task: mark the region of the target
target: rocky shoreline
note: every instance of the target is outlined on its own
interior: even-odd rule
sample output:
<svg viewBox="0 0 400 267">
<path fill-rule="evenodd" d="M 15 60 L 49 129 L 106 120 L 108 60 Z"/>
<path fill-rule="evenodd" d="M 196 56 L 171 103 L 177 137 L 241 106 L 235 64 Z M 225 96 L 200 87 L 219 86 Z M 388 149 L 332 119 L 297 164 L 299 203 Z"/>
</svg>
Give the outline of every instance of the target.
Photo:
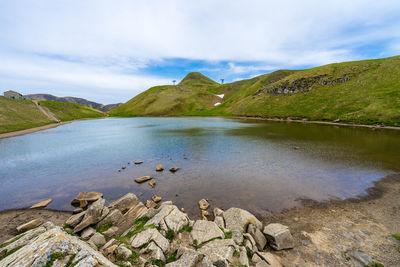
<svg viewBox="0 0 400 267">
<path fill-rule="evenodd" d="M 40 209 L 29 209 L 21 212 L 39 215 L 22 227 L 17 228 L 23 232 L 0 245 L 0 266 L 65 266 L 138 266 L 344 266 L 398 266 L 400 262 L 400 242 L 392 235 L 400 232 L 399 196 L 400 188 L 400 175 L 392 175 L 377 182 L 366 197 L 326 203 L 305 203 L 305 207 L 292 209 L 279 214 L 272 215 L 259 220 L 249 212 L 236 208 L 231 208 L 224 211 L 215 207 L 205 219 L 212 217 L 212 221 L 202 220 L 194 221 L 170 201 L 155 203 L 150 200 L 151 206 L 147 207 L 134 194 L 130 193 L 107 205 L 100 193 L 81 193 L 72 203 L 78 206 L 75 214 L 58 212 L 56 226 L 51 222 L 47 222 L 46 213 L 57 212 Z M 203 199 L 199 203 L 199 211 L 203 216 L 209 207 L 207 200 Z M 0 218 L 6 223 L 5 219 L 2 211 Z M 46 200 L 43 205 L 50 202 Z"/>
</svg>

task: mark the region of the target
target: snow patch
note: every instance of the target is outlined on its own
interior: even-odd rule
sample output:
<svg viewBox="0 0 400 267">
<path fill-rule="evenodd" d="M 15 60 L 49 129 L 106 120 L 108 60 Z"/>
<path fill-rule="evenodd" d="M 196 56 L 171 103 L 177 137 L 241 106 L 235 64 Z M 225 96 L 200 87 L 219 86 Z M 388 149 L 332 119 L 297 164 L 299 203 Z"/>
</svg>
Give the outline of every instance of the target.
<svg viewBox="0 0 400 267">
<path fill-rule="evenodd" d="M 222 103 L 218 102 L 213 105 L 216 106 L 217 106 L 221 104 Z"/>
<path fill-rule="evenodd" d="M 215 95 L 221 98 L 224 98 L 224 94 L 219 94 L 221 95 Z"/>
</svg>

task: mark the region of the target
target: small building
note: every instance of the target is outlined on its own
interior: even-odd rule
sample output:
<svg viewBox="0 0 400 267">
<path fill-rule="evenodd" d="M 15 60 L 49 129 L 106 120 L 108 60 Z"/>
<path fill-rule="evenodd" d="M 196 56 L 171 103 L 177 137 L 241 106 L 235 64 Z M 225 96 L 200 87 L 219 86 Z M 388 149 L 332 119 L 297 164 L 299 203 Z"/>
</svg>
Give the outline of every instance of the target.
<svg viewBox="0 0 400 267">
<path fill-rule="evenodd" d="M 24 99 L 23 95 L 17 92 L 10 90 L 5 92 L 4 93 L 4 97 L 14 99 Z"/>
</svg>

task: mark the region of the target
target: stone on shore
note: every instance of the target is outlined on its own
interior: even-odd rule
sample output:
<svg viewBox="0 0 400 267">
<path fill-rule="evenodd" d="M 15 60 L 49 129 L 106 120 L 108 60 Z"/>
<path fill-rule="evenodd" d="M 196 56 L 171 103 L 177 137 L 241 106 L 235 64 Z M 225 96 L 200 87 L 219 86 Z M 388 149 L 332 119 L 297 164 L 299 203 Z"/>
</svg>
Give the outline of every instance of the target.
<svg viewBox="0 0 400 267">
<path fill-rule="evenodd" d="M 267 241 L 264 235 L 255 225 L 249 223 L 247 231 L 254 239 L 256 243 L 256 245 L 259 251 L 262 251 L 264 248 L 267 242 Z"/>
<path fill-rule="evenodd" d="M 175 231 L 173 232 L 177 232 L 180 230 L 186 225 L 189 223 L 189 219 L 187 216 L 187 215 L 175 208 L 164 218 L 164 220 L 168 228 L 169 229 Z M 167 205 L 165 204 L 163 203 L 163 205 Z"/>
<path fill-rule="evenodd" d="M 89 240 L 96 232 L 92 227 L 90 227 L 86 228 L 86 229 L 82 231 L 81 236 L 81 238 L 85 240 Z"/>
<path fill-rule="evenodd" d="M 110 204 L 109 207 L 111 209 L 118 209 L 121 213 L 125 213 L 127 211 L 131 208 L 137 205 L 140 201 L 137 197 L 137 196 L 132 193 L 129 193 L 127 194 L 115 201 Z"/>
<path fill-rule="evenodd" d="M 266 226 L 263 231 L 267 239 L 270 246 L 276 250 L 289 249 L 294 247 L 294 241 L 292 236 L 288 227 L 278 223 L 273 223 Z"/>
<path fill-rule="evenodd" d="M 24 232 L 31 229 L 35 228 L 39 226 L 43 223 L 40 219 L 35 219 L 21 225 L 16 228 L 18 232 Z"/>
<path fill-rule="evenodd" d="M 75 207 L 79 207 L 83 208 L 87 206 L 88 204 L 93 202 L 103 197 L 103 194 L 98 192 L 81 192 L 75 197 L 76 198 L 72 200 L 71 205 Z M 86 201 L 86 206 L 82 207 L 82 205 L 80 205 L 85 203 Z"/>
<path fill-rule="evenodd" d="M 279 260 L 276 256 L 269 252 L 257 252 L 254 254 L 257 254 L 261 259 L 269 264 L 268 266 L 275 267 L 282 267 L 282 265 Z"/>
<path fill-rule="evenodd" d="M 191 233 L 190 233 L 193 239 L 193 240 L 197 240 L 197 244 L 199 245 L 210 240 L 218 238 L 224 238 L 224 234 L 221 230 L 214 222 L 202 220 L 197 220 L 194 224 Z"/>
<path fill-rule="evenodd" d="M 255 225 L 258 229 L 262 229 L 262 223 L 253 215 L 249 212 L 245 210 L 238 208 L 231 208 L 223 212 L 223 217 L 225 221 L 226 228 L 232 230 L 238 230 L 242 232 L 246 232 L 246 229 L 249 224 L 251 224 Z"/>
<path fill-rule="evenodd" d="M 216 216 L 214 219 L 214 221 L 217 225 L 218 227 L 225 228 L 225 225 L 223 217 L 219 216 Z"/>
<path fill-rule="evenodd" d="M 116 251 L 117 257 L 121 258 L 125 260 L 129 258 L 132 255 L 132 251 L 130 250 L 126 247 L 124 245 L 120 245 L 120 246 L 116 248 Z"/>
<path fill-rule="evenodd" d="M 152 200 L 156 203 L 160 202 L 162 199 L 162 197 L 155 195 L 152 197 Z"/>
<path fill-rule="evenodd" d="M 72 236 L 63 231 L 60 227 L 54 227 L 36 236 L 29 236 L 29 240 L 26 241 L 28 234 L 22 237 L 26 242 L 22 247 L 10 255 L 0 260 L 0 266 L 43 266 L 50 261 L 52 255 L 56 253 L 63 254 L 67 257 L 75 254 L 74 262 L 79 262 L 78 266 L 103 266 L 116 267 L 116 265 L 111 262 L 100 253 L 93 249 L 85 242 L 74 236 Z"/>
<path fill-rule="evenodd" d="M 228 266 L 228 262 L 231 261 L 231 260 L 233 256 L 233 252 L 236 250 L 237 246 L 233 240 L 231 239 L 217 239 L 207 243 L 199 249 L 196 251 L 198 252 L 205 255 L 209 257 L 210 261 L 215 265 L 220 266 Z M 219 261 L 220 262 L 227 265 L 218 265 Z"/>
<path fill-rule="evenodd" d="M 156 171 L 163 171 L 164 170 L 164 166 L 160 164 L 161 165 L 157 165 L 156 167 Z"/>
<path fill-rule="evenodd" d="M 73 210 L 73 214 L 77 214 L 83 212 L 83 208 L 77 207 L 79 208 L 77 208 Z"/>
<path fill-rule="evenodd" d="M 133 237 L 130 245 L 134 248 L 138 248 L 150 242 L 151 241 L 155 242 L 157 246 L 161 248 L 164 252 L 166 252 L 169 246 L 169 242 L 164 236 L 159 233 L 157 229 L 153 228 L 151 228 L 137 234 Z"/>
<path fill-rule="evenodd" d="M 52 201 L 52 199 L 48 199 L 44 200 L 30 207 L 30 209 L 41 208 L 48 206 Z"/>
<path fill-rule="evenodd" d="M 136 177 L 135 182 L 140 183 L 142 183 L 152 179 L 152 177 L 150 176 L 144 176 L 142 177 L 137 178 Z"/>
<path fill-rule="evenodd" d="M 92 242 L 96 247 L 100 247 L 104 245 L 105 243 L 106 245 L 106 240 L 104 236 L 103 235 L 99 233 L 95 233 L 89 240 L 89 242 Z"/>
<path fill-rule="evenodd" d="M 181 168 L 177 167 L 171 167 L 169 170 L 169 171 L 174 173 L 175 172 L 176 172 Z"/>
<path fill-rule="evenodd" d="M 194 250 L 187 248 L 179 248 L 177 254 L 178 260 L 167 264 L 166 267 L 192 267 L 196 266 L 197 260 L 198 262 L 199 256 L 200 254 Z"/>
<path fill-rule="evenodd" d="M 150 209 L 151 208 L 155 208 L 157 205 L 158 204 L 151 200 L 146 200 L 146 202 L 145 206 Z"/>
<path fill-rule="evenodd" d="M 210 206 L 209 202 L 205 199 L 201 199 L 198 203 L 199 207 L 201 210 L 205 210 Z"/>
<path fill-rule="evenodd" d="M 94 219 L 95 223 L 96 223 L 103 219 L 109 213 L 109 209 L 108 208 L 104 206 L 106 200 L 101 198 L 91 204 L 87 210 L 83 220 L 91 216 Z"/>
<path fill-rule="evenodd" d="M 206 210 L 201 210 L 201 214 L 202 220 L 203 220 L 207 221 L 209 216 L 210 216 L 210 213 Z"/>
<path fill-rule="evenodd" d="M 120 210 L 116 209 L 115 209 L 108 213 L 108 214 L 104 219 L 99 222 L 98 222 L 96 226 L 99 227 L 108 224 L 116 225 L 122 220 L 123 216 L 123 215 Z"/>
<path fill-rule="evenodd" d="M 80 212 L 82 213 L 75 214 L 68 218 L 66 222 L 64 223 L 69 226 L 74 227 L 80 223 L 84 217 L 86 213 L 87 212 Z"/>
<path fill-rule="evenodd" d="M 73 232 L 74 234 L 79 232 L 92 225 L 96 223 L 96 222 L 93 216 L 89 216 L 81 221 L 73 230 Z"/>
</svg>

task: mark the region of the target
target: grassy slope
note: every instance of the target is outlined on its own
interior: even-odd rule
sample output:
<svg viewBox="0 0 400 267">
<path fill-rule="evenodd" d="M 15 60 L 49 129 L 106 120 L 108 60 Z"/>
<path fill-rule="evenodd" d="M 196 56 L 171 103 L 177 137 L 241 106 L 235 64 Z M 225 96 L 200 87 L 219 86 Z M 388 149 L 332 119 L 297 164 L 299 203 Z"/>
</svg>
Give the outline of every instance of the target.
<svg viewBox="0 0 400 267">
<path fill-rule="evenodd" d="M 33 102 L 29 100 L 14 100 L 10 99 L 0 96 L 0 133 L 15 131 L 30 128 L 37 127 L 52 123 L 53 121 L 49 120 L 47 116 L 40 112 Z"/>
<path fill-rule="evenodd" d="M 366 124 L 383 123 L 381 124 L 400 126 L 400 56 L 390 58 L 331 64 L 306 70 L 282 70 L 250 79 L 222 85 L 217 84 L 198 73 L 190 73 L 178 86 L 162 86 L 154 87 L 135 97 L 120 107 L 112 111 L 109 115 L 120 116 L 166 115 L 216 116 L 253 116 L 273 118 L 291 118 L 334 121 L 338 119 L 343 122 Z M 340 78 L 345 74 L 351 77 L 348 81 L 331 85 L 313 84 L 310 91 L 302 90 L 298 93 L 292 94 L 280 94 L 266 93 L 265 90 L 285 83 L 290 85 L 302 79 L 308 80 L 321 75 L 325 75 L 323 79 L 332 80 Z M 223 93 L 225 94 L 224 103 L 214 108 L 213 104 L 221 100 L 213 95 Z"/>
<path fill-rule="evenodd" d="M 41 112 L 31 100 L 16 100 L 10 99 L 0 96 L 0 133 L 4 133 L 32 128 L 50 124 L 56 122 L 51 120 Z M 40 101 L 41 105 L 48 108 L 53 113 L 62 121 L 66 121 L 83 118 L 93 118 L 106 116 L 103 112 L 84 106 L 76 104 L 51 101 Z"/>
<path fill-rule="evenodd" d="M 85 106 L 73 103 L 60 102 L 56 101 L 40 101 L 41 105 L 48 108 L 56 117 L 62 121 L 68 121 L 77 119 L 90 118 L 95 118 L 104 117 L 105 115 L 104 113 L 98 110 Z"/>
<path fill-rule="evenodd" d="M 209 110 L 193 112 L 189 115 L 250 116 L 273 117 L 285 118 L 289 117 L 306 118 L 313 120 L 325 120 L 332 121 L 338 119 L 346 122 L 366 124 L 381 123 L 388 125 L 400 126 L 400 56 L 389 58 L 332 64 L 315 68 L 293 72 L 287 71 L 288 76 L 282 75 L 281 79 L 271 84 L 265 84 L 270 76 L 276 75 L 276 72 L 251 79 L 218 87 L 218 93 L 226 93 L 225 102 L 221 105 Z M 303 78 L 315 77 L 326 73 L 332 79 L 338 78 L 345 74 L 353 75 L 349 81 L 332 85 L 314 85 L 311 91 L 287 95 L 277 95 L 263 92 L 258 96 L 254 94 L 261 88 L 266 88 L 286 82 L 291 83 L 296 80 Z M 235 86 L 241 88 L 232 94 L 229 89 Z"/>
<path fill-rule="evenodd" d="M 220 99 L 206 89 L 217 85 L 217 83 L 199 73 L 190 73 L 176 86 L 171 85 L 159 86 L 153 87 L 146 91 L 138 95 L 126 103 L 108 113 L 112 116 L 157 116 L 161 115 L 164 116 L 181 115 L 194 110 L 211 108 Z"/>
</svg>

